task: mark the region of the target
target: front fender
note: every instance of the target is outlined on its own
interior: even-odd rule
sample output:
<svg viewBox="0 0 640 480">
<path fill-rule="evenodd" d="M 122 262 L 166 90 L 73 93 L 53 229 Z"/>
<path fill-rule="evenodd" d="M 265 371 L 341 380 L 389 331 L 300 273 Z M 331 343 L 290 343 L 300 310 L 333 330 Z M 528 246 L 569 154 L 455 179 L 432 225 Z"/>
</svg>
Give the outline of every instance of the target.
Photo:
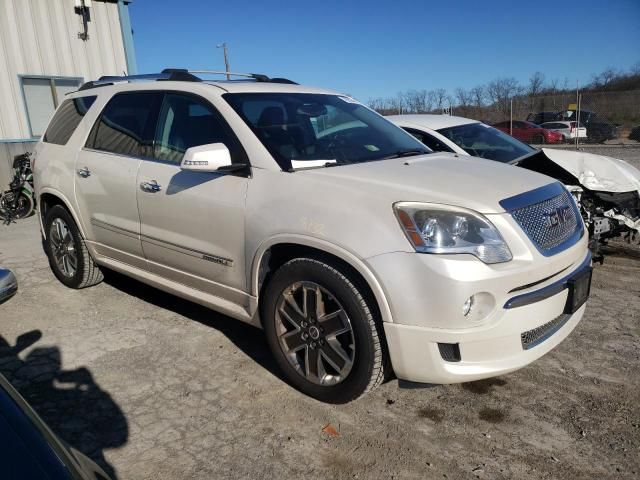
<svg viewBox="0 0 640 480">
<path fill-rule="evenodd" d="M 384 322 L 393 322 L 391 311 L 385 294 L 380 283 L 373 272 L 365 262 L 352 252 L 340 246 L 319 238 L 298 234 L 278 234 L 262 242 L 257 249 L 250 264 L 249 282 L 252 295 L 257 298 L 259 294 L 259 271 L 262 260 L 266 252 L 275 245 L 282 244 L 295 244 L 309 247 L 334 255 L 347 263 L 359 273 L 365 280 L 372 291 L 376 300 Z"/>
</svg>

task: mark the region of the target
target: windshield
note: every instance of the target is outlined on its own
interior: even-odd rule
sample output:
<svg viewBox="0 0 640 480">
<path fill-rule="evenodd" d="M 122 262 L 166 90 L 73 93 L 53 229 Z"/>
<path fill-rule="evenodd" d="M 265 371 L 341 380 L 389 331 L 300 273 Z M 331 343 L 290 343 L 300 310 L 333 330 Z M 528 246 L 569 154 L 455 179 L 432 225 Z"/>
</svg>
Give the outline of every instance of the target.
<svg viewBox="0 0 640 480">
<path fill-rule="evenodd" d="M 273 156 L 283 170 L 327 165 L 356 163 L 430 153 L 429 149 L 401 129 L 349 97 L 323 94 L 289 93 L 235 93 L 223 95 L 225 99 L 243 119 Z"/>
<path fill-rule="evenodd" d="M 458 145 L 468 153 L 473 156 L 479 157 L 506 163 L 535 151 L 535 149 L 500 131 L 487 125 L 480 123 L 479 122 L 436 130 L 441 134 Z"/>
</svg>

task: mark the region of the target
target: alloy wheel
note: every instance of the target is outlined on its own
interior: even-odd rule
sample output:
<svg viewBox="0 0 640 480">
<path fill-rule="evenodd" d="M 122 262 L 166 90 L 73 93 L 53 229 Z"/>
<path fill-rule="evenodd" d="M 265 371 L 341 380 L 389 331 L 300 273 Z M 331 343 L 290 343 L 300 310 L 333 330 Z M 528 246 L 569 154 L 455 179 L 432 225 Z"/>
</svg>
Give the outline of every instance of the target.
<svg viewBox="0 0 640 480">
<path fill-rule="evenodd" d="M 280 348 L 291 365 L 298 373 L 312 383 L 324 386 L 334 385 L 343 381 L 349 374 L 353 366 L 355 355 L 355 346 L 354 335 L 350 319 L 345 310 L 333 294 L 323 287 L 313 282 L 304 281 L 295 283 L 284 289 L 277 302 L 275 318 L 276 328 Z"/>
<path fill-rule="evenodd" d="M 75 247 L 74 239 L 69 227 L 64 220 L 58 217 L 54 219 L 51 225 L 49 233 L 49 239 L 51 247 L 51 251 L 58 270 L 65 276 L 71 278 L 75 275 L 78 267 L 78 259 Z"/>
</svg>

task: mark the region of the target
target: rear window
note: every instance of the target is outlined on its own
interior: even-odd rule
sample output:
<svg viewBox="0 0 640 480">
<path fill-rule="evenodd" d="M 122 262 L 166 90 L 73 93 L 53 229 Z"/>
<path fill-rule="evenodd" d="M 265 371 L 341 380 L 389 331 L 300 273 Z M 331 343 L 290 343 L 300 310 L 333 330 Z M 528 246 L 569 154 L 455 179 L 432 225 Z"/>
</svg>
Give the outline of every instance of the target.
<svg viewBox="0 0 640 480">
<path fill-rule="evenodd" d="M 61 145 L 66 145 L 66 144 L 76 129 L 82 119 L 97 98 L 96 96 L 88 96 L 73 99 L 69 99 L 63 102 L 54 115 L 44 136 L 43 142 Z"/>
<path fill-rule="evenodd" d="M 99 150 L 124 155 L 138 157 L 146 157 L 152 155 L 153 134 L 155 125 L 154 114 L 162 97 L 162 93 L 151 92 L 119 93 L 111 99 L 103 111 L 99 119 L 96 123 L 87 142 L 87 146 Z"/>
</svg>

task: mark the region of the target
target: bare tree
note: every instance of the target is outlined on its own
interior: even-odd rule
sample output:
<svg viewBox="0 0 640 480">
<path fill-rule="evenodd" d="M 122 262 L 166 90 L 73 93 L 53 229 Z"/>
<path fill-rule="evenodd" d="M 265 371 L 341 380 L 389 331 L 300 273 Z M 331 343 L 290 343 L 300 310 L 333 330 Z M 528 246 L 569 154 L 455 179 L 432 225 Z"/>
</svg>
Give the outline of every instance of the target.
<svg viewBox="0 0 640 480">
<path fill-rule="evenodd" d="M 460 87 L 457 87 L 454 93 L 457 105 L 461 107 L 467 107 L 471 105 L 472 101 L 472 97 L 470 92 Z"/>
<path fill-rule="evenodd" d="M 483 107 L 485 103 L 486 93 L 485 87 L 481 85 L 475 87 L 470 90 L 470 94 L 471 100 L 474 106 L 479 109 Z"/>
<path fill-rule="evenodd" d="M 444 107 L 449 105 L 447 105 L 448 95 L 446 89 L 442 88 L 441 88 L 433 90 L 433 92 L 435 103 L 435 108 L 440 110 Z"/>
<path fill-rule="evenodd" d="M 425 90 L 411 90 L 405 93 L 405 100 L 408 111 L 412 113 L 423 113 L 427 112 L 431 109 L 428 103 L 428 92 Z"/>
<path fill-rule="evenodd" d="M 541 72 L 537 71 L 529 78 L 528 84 L 526 88 L 526 92 L 529 98 L 529 110 L 535 110 L 536 101 L 537 97 L 542 93 L 544 86 L 545 76 Z"/>
<path fill-rule="evenodd" d="M 612 67 L 608 67 L 603 71 L 599 74 L 593 75 L 592 80 L 592 87 L 601 88 L 606 87 L 614 80 L 620 76 L 618 71 Z"/>
<path fill-rule="evenodd" d="M 545 91 L 551 94 L 555 94 L 558 90 L 558 87 L 559 81 L 556 77 L 548 82 L 548 85 Z"/>
<path fill-rule="evenodd" d="M 530 97 L 534 97 L 538 95 L 542 92 L 544 85 L 545 80 L 545 76 L 541 72 L 537 71 L 529 77 L 529 82 L 527 88 L 527 93 Z"/>
<path fill-rule="evenodd" d="M 493 109 L 498 113 L 500 117 L 505 118 L 509 116 L 510 108 L 510 100 L 522 93 L 522 88 L 514 77 L 500 77 L 488 83 L 486 88 L 488 97 L 492 104 Z"/>
</svg>

